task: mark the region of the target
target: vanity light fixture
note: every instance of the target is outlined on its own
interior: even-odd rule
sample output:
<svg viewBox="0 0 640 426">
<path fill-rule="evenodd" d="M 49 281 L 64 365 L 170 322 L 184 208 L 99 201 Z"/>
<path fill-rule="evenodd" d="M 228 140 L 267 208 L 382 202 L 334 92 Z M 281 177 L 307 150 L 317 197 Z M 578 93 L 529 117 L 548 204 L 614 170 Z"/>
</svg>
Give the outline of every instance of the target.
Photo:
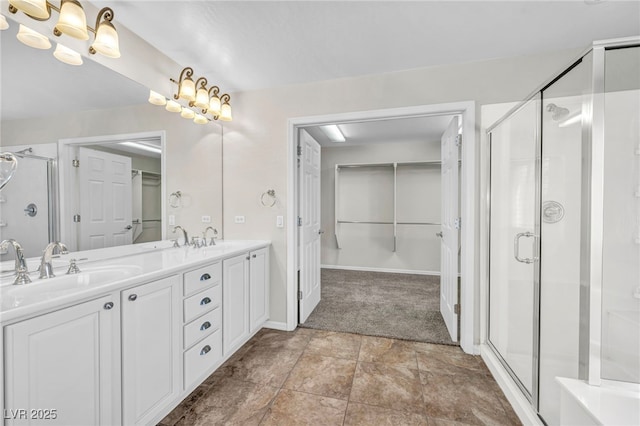
<svg viewBox="0 0 640 426">
<path fill-rule="evenodd" d="M 149 98 L 148 99 L 149 103 L 153 104 L 154 105 L 162 106 L 166 105 L 167 101 L 165 97 L 154 91 L 150 90 Z"/>
<path fill-rule="evenodd" d="M 221 110 L 221 101 L 219 97 L 218 98 L 219 88 L 216 86 L 212 86 L 209 90 L 209 95 L 213 95 L 210 98 L 208 111 L 214 115 L 219 115 Z"/>
<path fill-rule="evenodd" d="M 203 115 L 201 114 L 195 114 L 195 116 L 193 120 L 195 124 L 207 124 L 209 120 Z"/>
<path fill-rule="evenodd" d="M 178 92 L 173 96 L 176 100 L 181 98 L 191 102 L 195 101 L 195 84 L 191 78 L 193 74 L 193 68 L 187 67 L 182 70 L 178 82 L 172 79 L 171 81 L 178 84 Z"/>
<path fill-rule="evenodd" d="M 51 9 L 59 13 L 58 20 L 53 30 L 55 36 L 67 35 L 80 40 L 89 40 L 89 31 L 95 34 L 94 41 L 89 48 L 89 53 L 93 54 L 97 53 L 110 58 L 120 58 L 118 33 L 112 23 L 114 15 L 113 10 L 107 7 L 101 9 L 97 16 L 95 29 L 87 26 L 85 12 L 79 0 L 61 0 L 59 8 L 46 0 L 9 0 L 9 12 L 14 14 L 21 11 L 34 20 L 47 21 L 51 16 Z"/>
<path fill-rule="evenodd" d="M 208 91 L 206 87 L 207 83 L 207 79 L 201 76 L 196 82 L 196 87 L 198 87 L 195 98 L 195 102 L 191 103 L 190 102 L 190 106 L 195 106 L 202 109 L 206 110 L 209 106 L 209 98 Z"/>
<path fill-rule="evenodd" d="M 166 106 L 165 109 L 170 112 L 181 112 L 182 108 L 182 106 L 177 102 L 173 100 L 167 100 Z"/>
<path fill-rule="evenodd" d="M 0 14 L 0 30 L 5 30 L 9 28 L 9 25 L 7 21 L 5 16 Z"/>
<path fill-rule="evenodd" d="M 53 55 L 60 61 L 70 65 L 82 65 L 83 61 L 81 55 L 77 52 L 65 46 L 58 43 L 54 52 Z"/>
<path fill-rule="evenodd" d="M 20 24 L 18 33 L 16 37 L 19 41 L 28 46 L 38 49 L 46 50 L 51 48 L 51 43 L 47 37 L 29 28 L 22 24 Z"/>
<path fill-rule="evenodd" d="M 232 118 L 231 107 L 229 103 L 230 97 L 228 94 L 224 94 L 221 98 L 222 103 L 219 116 L 220 120 L 225 121 L 232 121 Z"/>
<path fill-rule="evenodd" d="M 182 110 L 180 114 L 181 116 L 182 117 L 186 119 L 194 119 L 194 118 L 196 115 L 196 113 L 192 110 L 188 108 L 182 107 Z"/>
</svg>

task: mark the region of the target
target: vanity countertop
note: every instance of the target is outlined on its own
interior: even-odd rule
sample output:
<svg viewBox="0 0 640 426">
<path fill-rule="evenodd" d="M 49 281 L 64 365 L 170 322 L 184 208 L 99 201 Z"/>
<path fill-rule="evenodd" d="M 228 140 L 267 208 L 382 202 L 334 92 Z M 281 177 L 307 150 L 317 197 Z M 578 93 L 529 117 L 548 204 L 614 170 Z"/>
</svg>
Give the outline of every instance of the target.
<svg viewBox="0 0 640 426">
<path fill-rule="evenodd" d="M 55 278 L 39 279 L 37 272 L 30 273 L 32 283 L 21 285 L 12 285 L 14 276 L 0 278 L 0 321 L 4 324 L 36 314 L 68 306 L 85 300 L 89 300 L 114 291 L 118 291 L 166 276 L 192 269 L 245 252 L 268 246 L 271 241 L 261 240 L 230 240 L 217 242 L 215 246 L 198 248 L 188 247 L 173 247 L 169 241 L 163 241 L 70 253 L 57 258 L 54 267 Z M 81 272 L 77 274 L 65 275 L 70 259 L 76 259 Z"/>
</svg>

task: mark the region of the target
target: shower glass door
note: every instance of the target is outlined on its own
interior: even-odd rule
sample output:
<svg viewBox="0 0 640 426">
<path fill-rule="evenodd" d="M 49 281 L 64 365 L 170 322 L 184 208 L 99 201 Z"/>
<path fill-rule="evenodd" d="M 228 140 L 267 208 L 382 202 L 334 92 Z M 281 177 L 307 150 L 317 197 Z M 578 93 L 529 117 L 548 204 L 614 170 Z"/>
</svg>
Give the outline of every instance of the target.
<svg viewBox="0 0 640 426">
<path fill-rule="evenodd" d="M 489 300 L 489 341 L 523 391 L 530 399 L 536 394 L 537 362 L 534 339 L 537 335 L 537 313 L 535 309 L 539 276 L 539 238 L 539 208 L 538 203 L 539 183 L 539 135 L 540 95 L 527 101 L 520 109 L 494 128 L 490 134 L 490 227 Z"/>
</svg>

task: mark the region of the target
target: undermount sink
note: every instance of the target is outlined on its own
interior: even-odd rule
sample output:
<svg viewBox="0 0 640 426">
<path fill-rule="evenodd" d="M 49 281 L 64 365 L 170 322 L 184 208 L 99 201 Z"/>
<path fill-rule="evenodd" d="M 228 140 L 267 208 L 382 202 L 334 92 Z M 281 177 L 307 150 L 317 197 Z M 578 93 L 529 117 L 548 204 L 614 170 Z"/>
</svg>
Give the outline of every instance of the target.
<svg viewBox="0 0 640 426">
<path fill-rule="evenodd" d="M 119 265 L 97 266 L 92 267 L 80 265 L 81 273 L 67 275 L 61 272 L 55 277 L 47 279 L 41 279 L 37 278 L 37 274 L 31 274 L 32 282 L 24 285 L 7 285 L 2 287 L 1 292 L 2 303 L 3 307 L 10 306 L 16 307 L 27 302 L 31 302 L 35 299 L 46 299 L 63 295 L 68 292 L 75 291 L 82 288 L 95 287 L 100 285 L 125 279 L 136 275 L 142 272 L 142 267 L 135 265 Z"/>
</svg>

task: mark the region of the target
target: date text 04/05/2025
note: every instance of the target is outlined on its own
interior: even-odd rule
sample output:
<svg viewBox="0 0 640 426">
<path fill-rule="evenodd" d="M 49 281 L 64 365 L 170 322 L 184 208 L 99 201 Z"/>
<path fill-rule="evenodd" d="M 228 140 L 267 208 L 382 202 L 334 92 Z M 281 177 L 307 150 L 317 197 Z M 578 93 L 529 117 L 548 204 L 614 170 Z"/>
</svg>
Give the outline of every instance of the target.
<svg viewBox="0 0 640 426">
<path fill-rule="evenodd" d="M 8 420 L 28 420 L 32 419 L 45 420 L 53 420 L 57 418 L 58 414 L 57 409 L 23 409 L 20 408 L 16 409 L 3 409 L 3 419 Z"/>
</svg>

